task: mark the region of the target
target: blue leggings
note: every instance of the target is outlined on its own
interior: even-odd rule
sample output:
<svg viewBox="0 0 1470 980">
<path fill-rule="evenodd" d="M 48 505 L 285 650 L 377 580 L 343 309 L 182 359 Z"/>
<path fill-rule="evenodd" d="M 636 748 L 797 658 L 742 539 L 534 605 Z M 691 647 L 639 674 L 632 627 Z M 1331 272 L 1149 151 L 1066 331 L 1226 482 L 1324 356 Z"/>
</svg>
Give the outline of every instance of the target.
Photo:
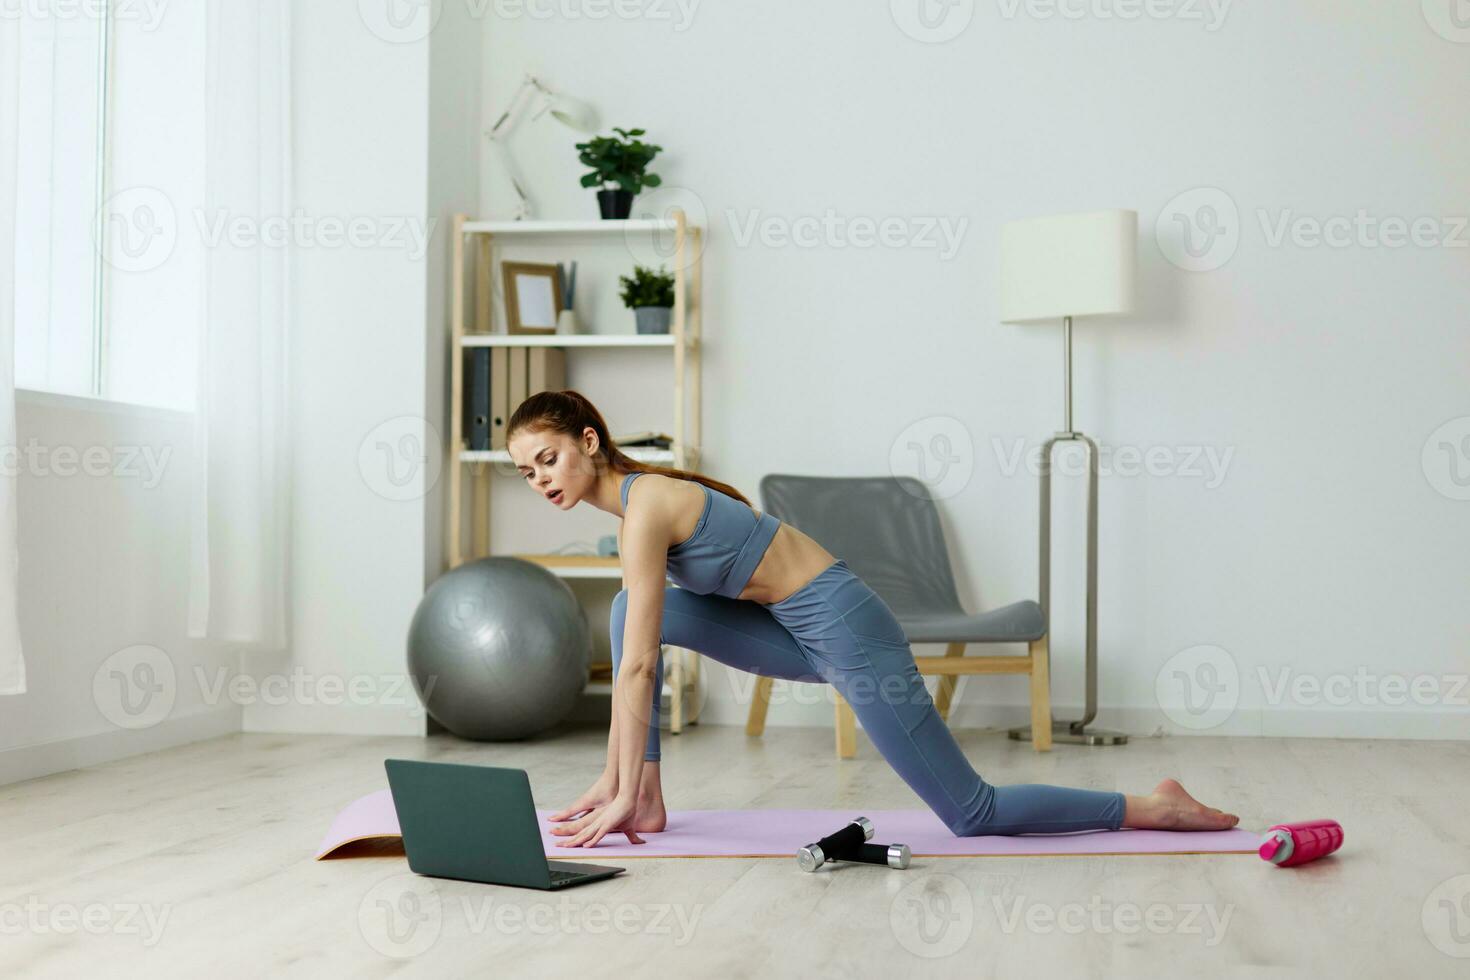
<svg viewBox="0 0 1470 980">
<path fill-rule="evenodd" d="M 660 642 L 694 651 L 741 671 L 793 681 L 831 684 L 851 706 L 869 738 L 898 774 L 957 836 L 1002 835 L 1119 829 L 1126 801 L 1121 793 L 1032 784 L 992 786 L 976 773 L 935 708 L 915 664 L 906 636 L 887 604 L 840 559 L 792 595 L 772 605 L 696 593 L 670 586 L 665 591 Z M 621 660 L 627 600 L 625 589 L 613 599 L 610 632 L 614 673 Z M 647 762 L 660 759 L 658 711 L 664 668 L 660 655 L 645 756 Z"/>
</svg>

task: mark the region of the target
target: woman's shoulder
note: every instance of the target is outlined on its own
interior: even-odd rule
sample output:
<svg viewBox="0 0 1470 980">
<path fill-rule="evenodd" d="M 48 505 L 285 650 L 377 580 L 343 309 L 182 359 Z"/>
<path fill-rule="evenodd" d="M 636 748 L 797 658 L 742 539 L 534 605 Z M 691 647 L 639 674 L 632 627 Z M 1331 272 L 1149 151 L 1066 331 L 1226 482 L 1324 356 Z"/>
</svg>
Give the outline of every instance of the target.
<svg viewBox="0 0 1470 980">
<path fill-rule="evenodd" d="M 636 493 L 639 500 L 646 501 L 672 500 L 702 486 L 695 481 L 687 480 L 651 471 L 635 471 L 622 477 L 627 502 L 631 504 Z"/>
<path fill-rule="evenodd" d="M 688 507 L 702 508 L 704 494 L 708 488 L 700 482 L 646 471 L 625 475 L 624 518 L 636 511 L 640 517 L 669 522 L 676 521 Z"/>
</svg>

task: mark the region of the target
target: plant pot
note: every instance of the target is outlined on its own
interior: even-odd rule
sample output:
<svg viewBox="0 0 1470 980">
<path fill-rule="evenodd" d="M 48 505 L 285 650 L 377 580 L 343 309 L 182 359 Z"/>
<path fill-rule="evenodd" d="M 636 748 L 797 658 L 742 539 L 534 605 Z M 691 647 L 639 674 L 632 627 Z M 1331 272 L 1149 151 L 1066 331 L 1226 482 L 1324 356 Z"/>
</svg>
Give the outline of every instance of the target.
<svg viewBox="0 0 1470 980">
<path fill-rule="evenodd" d="M 630 215 L 634 194 L 629 191 L 621 189 L 601 189 L 597 194 L 602 219 L 627 219 Z"/>
<path fill-rule="evenodd" d="M 637 334 L 669 334 L 672 314 L 672 307 L 634 307 Z"/>
</svg>

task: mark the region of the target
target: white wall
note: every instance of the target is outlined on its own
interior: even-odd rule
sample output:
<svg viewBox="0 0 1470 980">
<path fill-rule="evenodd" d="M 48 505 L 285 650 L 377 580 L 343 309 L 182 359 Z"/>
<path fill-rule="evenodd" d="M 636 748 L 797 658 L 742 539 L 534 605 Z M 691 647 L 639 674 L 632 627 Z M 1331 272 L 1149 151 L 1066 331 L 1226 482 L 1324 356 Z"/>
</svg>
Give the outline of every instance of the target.
<svg viewBox="0 0 1470 980">
<path fill-rule="evenodd" d="M 1016 439 L 1031 449 L 1061 425 L 1059 329 L 998 326 L 995 281 L 999 227 L 1009 219 L 1070 210 L 1128 206 L 1140 211 L 1141 310 L 1117 323 L 1078 324 L 1076 424 L 1112 448 L 1170 454 L 1173 473 L 1105 476 L 1101 502 L 1101 723 L 1147 730 L 1453 737 L 1470 735 L 1466 705 L 1469 503 L 1446 495 L 1448 455 L 1421 466 L 1421 451 L 1440 425 L 1470 415 L 1466 384 L 1469 233 L 1455 224 L 1470 199 L 1470 133 L 1464 125 L 1470 46 L 1437 35 L 1416 4 L 1147 5 L 1150 10 L 1200 11 L 1205 20 L 1038 17 L 1011 3 L 950 4 L 952 40 L 925 44 L 900 28 L 890 4 L 744 2 L 728 4 L 644 4 L 645 17 L 622 19 L 619 5 L 500 5 L 484 22 L 487 123 L 527 69 L 599 106 L 606 125 L 644 126 L 667 151 L 654 169 L 684 191 L 661 198 L 703 209 L 706 222 L 706 471 L 753 493 L 763 473 L 886 474 L 895 441 L 913 425 L 926 437 L 959 419 L 959 490 L 941 501 L 962 594 L 974 609 L 1036 595 L 1036 478 L 1004 464 Z M 514 148 L 544 218 L 594 215 L 569 133 L 547 119 L 518 133 Z M 1081 704 L 1077 495 L 1059 495 L 1054 691 L 1061 717 Z M 1272 244 L 1280 217 L 1356 218 L 1428 219 L 1459 247 Z M 1176 194 L 1217 187 L 1237 210 L 1235 255 L 1213 271 L 1184 271 L 1165 257 L 1202 200 Z M 642 428 L 663 403 L 636 390 L 663 377 L 656 363 L 628 360 L 573 372 L 618 428 Z M 612 526 L 577 515 L 555 526 L 529 497 L 496 510 L 497 551 L 590 538 Z M 1004 724 L 1024 719 L 1022 679 L 970 681 L 958 724 Z M 1210 681 L 1201 644 L 1222 647 L 1218 719 L 1185 711 L 1180 677 Z M 906 247 L 854 245 L 845 223 L 894 219 Z M 509 189 L 488 157 L 482 165 L 482 212 L 506 213 Z M 771 723 L 831 723 L 826 703 L 773 707 Z M 1288 693 L 1299 674 L 1340 685 L 1361 671 L 1345 698 Z M 746 709 L 718 682 L 706 718 L 738 722 Z M 604 294 L 592 298 L 599 329 L 623 329 L 604 269 Z M 1192 474 L 1197 450 L 1227 461 L 1222 478 Z M 1386 704 L 1417 679 L 1428 703 Z M 962 232 L 952 255 L 928 224 Z M 790 234 L 812 231 L 816 245 L 789 244 Z"/>
<path fill-rule="evenodd" d="M 292 631 L 289 656 L 247 657 L 246 668 L 256 678 L 301 679 L 290 696 L 246 706 L 244 730 L 405 734 L 423 733 L 425 722 L 405 675 L 404 646 L 407 626 L 425 585 L 426 542 L 425 494 L 432 471 L 401 440 L 425 446 L 427 249 L 429 45 L 422 37 L 405 39 L 365 20 L 356 5 L 300 4 L 292 9 L 293 205 L 314 219 L 367 220 L 372 230 L 370 245 L 314 244 L 294 250 L 291 352 L 294 464 Z"/>
<path fill-rule="evenodd" d="M 19 613 L 28 674 L 28 693 L 0 702 L 0 785 L 240 730 L 242 709 L 224 693 L 239 667 L 239 655 L 232 646 L 188 638 L 189 494 L 194 471 L 188 414 L 60 395 L 20 392 L 17 407 L 18 455 L 5 462 L 19 467 L 20 567 Z M 118 673 L 131 682 L 124 692 Z"/>
<path fill-rule="evenodd" d="M 479 153 L 482 141 L 481 110 L 482 38 L 468 6 L 452 3 L 444 7 L 429 41 L 430 51 L 428 164 L 428 213 L 436 222 L 436 233 L 430 240 L 427 275 L 427 416 L 437 428 L 441 444 L 447 444 L 450 424 L 448 397 L 451 386 L 450 323 L 453 223 L 455 213 L 477 216 Z M 446 494 L 454 469 L 444 469 L 425 500 L 425 584 L 430 583 L 444 571 Z M 473 256 L 467 252 L 465 274 L 472 275 Z M 474 312 L 466 308 L 467 326 Z M 465 482 L 465 497 L 469 496 L 469 483 Z"/>
</svg>

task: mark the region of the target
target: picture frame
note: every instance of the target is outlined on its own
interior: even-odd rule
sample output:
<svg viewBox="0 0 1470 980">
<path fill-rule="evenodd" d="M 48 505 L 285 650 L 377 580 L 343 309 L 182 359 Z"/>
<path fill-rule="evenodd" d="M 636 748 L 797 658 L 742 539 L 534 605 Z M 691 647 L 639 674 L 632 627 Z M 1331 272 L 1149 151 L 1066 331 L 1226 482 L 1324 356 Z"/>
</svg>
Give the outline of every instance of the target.
<svg viewBox="0 0 1470 980">
<path fill-rule="evenodd" d="M 563 309 L 563 296 L 560 268 L 554 264 L 505 261 L 501 265 L 507 328 L 508 334 L 555 334 L 557 327 L 557 319 Z"/>
</svg>

